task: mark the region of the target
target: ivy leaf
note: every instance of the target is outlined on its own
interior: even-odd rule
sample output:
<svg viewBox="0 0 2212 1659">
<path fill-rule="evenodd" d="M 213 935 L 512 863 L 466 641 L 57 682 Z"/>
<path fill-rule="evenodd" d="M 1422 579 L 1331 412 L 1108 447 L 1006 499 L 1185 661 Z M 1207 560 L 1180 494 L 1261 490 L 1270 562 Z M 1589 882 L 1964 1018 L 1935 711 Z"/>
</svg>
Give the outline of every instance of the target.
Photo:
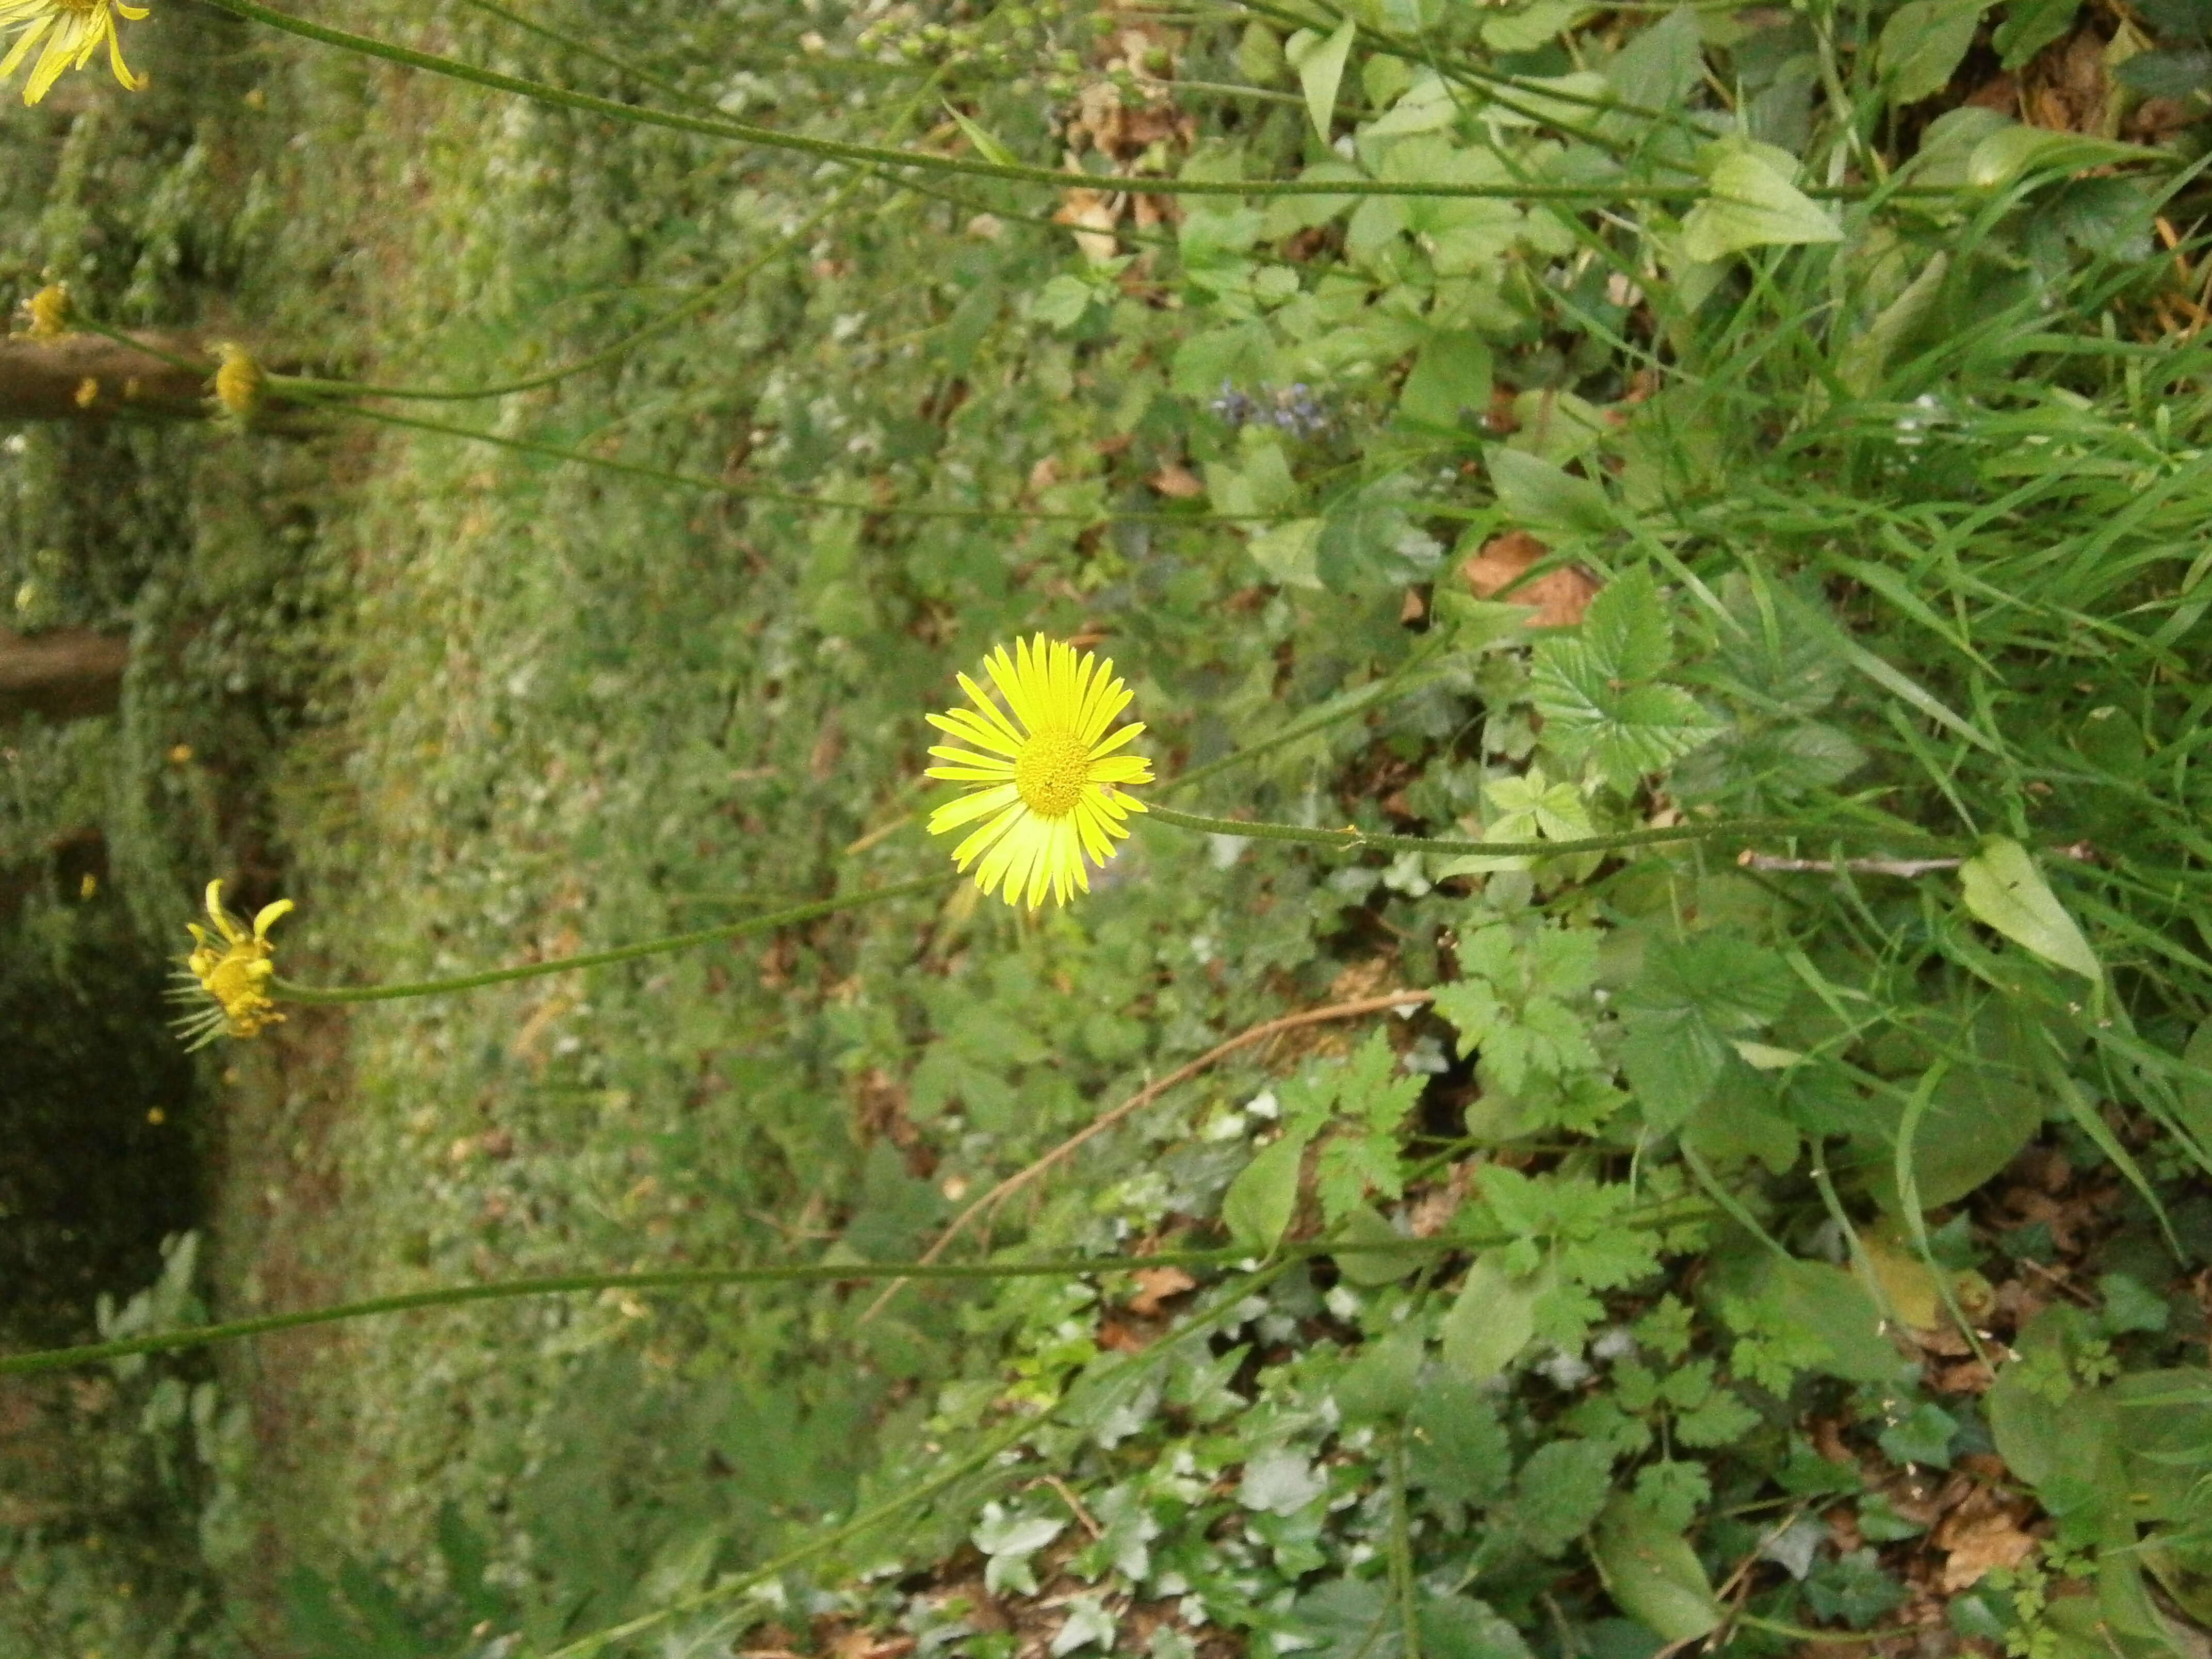
<svg viewBox="0 0 2212 1659">
<path fill-rule="evenodd" d="M 2102 967 L 2078 927 L 2050 888 L 2027 852 L 2014 841 L 1992 836 L 1960 867 L 1960 877 L 1967 909 L 1976 919 L 2043 958 L 2100 983 Z"/>
</svg>

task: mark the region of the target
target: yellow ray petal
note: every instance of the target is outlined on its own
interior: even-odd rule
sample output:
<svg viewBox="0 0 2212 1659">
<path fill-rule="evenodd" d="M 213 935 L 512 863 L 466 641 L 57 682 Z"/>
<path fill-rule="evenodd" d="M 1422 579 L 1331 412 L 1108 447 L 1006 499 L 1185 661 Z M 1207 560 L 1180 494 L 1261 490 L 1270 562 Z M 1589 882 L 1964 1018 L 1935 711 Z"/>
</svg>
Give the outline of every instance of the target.
<svg viewBox="0 0 2212 1659">
<path fill-rule="evenodd" d="M 927 827 L 929 834 L 939 834 L 997 809 L 1018 803 L 1018 795 L 1013 786 L 1010 783 L 966 794 L 934 810 Z"/>
</svg>

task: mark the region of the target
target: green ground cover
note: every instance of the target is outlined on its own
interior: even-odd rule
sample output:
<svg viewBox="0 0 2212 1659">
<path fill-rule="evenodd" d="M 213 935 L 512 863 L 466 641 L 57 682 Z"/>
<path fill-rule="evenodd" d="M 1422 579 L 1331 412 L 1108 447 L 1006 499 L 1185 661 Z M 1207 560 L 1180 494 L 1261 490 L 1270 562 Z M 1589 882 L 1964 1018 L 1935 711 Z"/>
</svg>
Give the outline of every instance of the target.
<svg viewBox="0 0 2212 1659">
<path fill-rule="evenodd" d="M 472 5 L 328 21 L 562 87 L 828 137 L 1252 189 L 1169 206 L 975 177 L 909 190 L 836 164 L 531 104 L 183 11 L 164 14 L 156 88 L 192 90 L 121 145 L 112 89 L 39 121 L 12 258 L 122 324 L 215 323 L 319 375 L 453 392 L 592 366 L 495 398 L 387 399 L 285 433 L 34 433 L 16 475 L 23 623 L 130 620 L 140 650 L 124 718 L 23 739 L 9 832 L 19 848 L 91 815 L 118 848 L 114 890 L 145 939 L 173 937 L 209 872 L 248 907 L 286 892 L 283 968 L 307 981 L 415 979 L 626 941 L 943 869 L 917 821 L 930 710 L 993 645 L 1035 630 L 1096 642 L 1131 680 L 1162 776 L 1251 754 L 1165 803 L 1317 827 L 1523 842 L 1707 817 L 1787 820 L 1755 837 L 1546 859 L 1314 848 L 1146 826 L 1075 906 L 1024 916 L 957 885 L 746 943 L 448 999 L 297 1012 L 269 1039 L 209 1052 L 207 1302 L 218 1317 L 523 1273 L 918 1257 L 971 1201 L 1148 1085 L 1264 1021 L 1414 988 L 1431 1008 L 1297 1027 L 1221 1060 L 1079 1151 L 951 1247 L 954 1261 L 1237 1245 L 1253 1267 L 883 1288 L 876 1283 L 533 1299 L 327 1328 L 119 1376 L 104 1411 L 118 1467 L 197 1518 L 162 1595 L 129 1607 L 82 1530 L 9 1524 L 27 1650 L 545 1655 L 641 1619 L 606 1651 L 1047 1652 L 1642 1655 L 1720 1631 L 1733 1651 L 1791 1651 L 1803 1632 L 2035 1654 L 2184 1652 L 2207 1620 L 2205 1312 L 2206 1020 L 2203 351 L 2186 341 L 2197 134 L 2110 82 L 2109 132 L 2024 127 L 1964 95 L 2091 42 L 2112 59 L 2195 25 L 2039 7 L 1591 12 L 1520 8 L 1073 12 L 560 5 L 515 20 Z M 1518 532 L 1582 582 L 1553 630 L 1487 595 Z M 1265 1259 L 1345 1232 L 1437 1241 L 1416 1255 Z M 750 1571 L 906 1492 L 913 1504 L 757 1583 Z M 145 1321 L 201 1318 L 179 1257 Z M 1492 198 L 1359 194 L 1377 183 L 1497 186 Z M 1018 1457 L 963 1463 L 1027 1421 Z"/>
</svg>

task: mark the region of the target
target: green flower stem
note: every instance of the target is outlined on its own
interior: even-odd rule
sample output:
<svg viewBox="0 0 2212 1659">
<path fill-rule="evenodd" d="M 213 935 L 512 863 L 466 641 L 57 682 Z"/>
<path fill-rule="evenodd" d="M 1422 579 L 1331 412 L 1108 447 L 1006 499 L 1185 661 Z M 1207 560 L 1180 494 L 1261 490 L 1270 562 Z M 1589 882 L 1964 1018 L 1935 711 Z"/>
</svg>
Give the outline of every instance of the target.
<svg viewBox="0 0 2212 1659">
<path fill-rule="evenodd" d="M 1088 175 L 1027 165 L 1002 163 L 794 134 L 733 119 L 645 108 L 492 70 L 310 21 L 250 0 L 207 0 L 225 12 L 323 44 L 604 118 L 717 137 L 835 161 L 990 178 L 1063 189 L 1086 182 Z M 1116 176 L 1112 183 L 1119 191 L 1166 196 L 1266 197 L 1304 195 L 1455 198 L 1601 204 L 1626 200 L 1692 203 L 1710 199 L 1712 192 L 1702 185 L 1638 184 L 1624 180 L 1611 185 L 1477 185 L 1441 181 L 1326 180 L 1188 180 Z M 1862 186 L 1807 186 L 1807 194 L 1847 200 L 1866 193 Z"/>
<path fill-rule="evenodd" d="M 1577 838 L 1534 842 L 1485 842 L 1388 835 L 1354 829 L 1331 830 L 1267 822 L 1217 818 L 1186 813 L 1147 801 L 1144 817 L 1177 828 L 1210 834 L 1314 845 L 1341 852 L 1375 850 L 1456 855 L 1471 854 L 1505 857 L 1550 857 L 1716 838 L 1813 834 L 1814 828 L 1792 820 L 1775 818 L 1735 818 Z M 1835 826 L 1818 826 L 1819 834 L 1838 833 Z"/>
<path fill-rule="evenodd" d="M 957 1281 L 1083 1275 L 1164 1266 L 1225 1267 L 1254 1259 L 1249 1249 L 1226 1248 L 1121 1257 L 1061 1257 L 1031 1261 L 945 1264 L 848 1262 L 537 1276 L 440 1287 L 65 1348 L 0 1356 L 0 1376 L 32 1374 L 155 1353 L 183 1351 L 281 1332 L 385 1315 L 534 1297 L 610 1291 L 643 1292 L 687 1291 L 755 1284 L 836 1284 L 894 1278 Z M 1324 1240 L 1285 1244 L 1278 1255 L 1297 1260 L 1346 1251 L 1435 1254 L 1505 1241 L 1437 1237 L 1331 1244 Z"/>
<path fill-rule="evenodd" d="M 274 1000 L 302 1005 L 335 1005 L 400 1000 L 449 994 L 630 961 L 767 932 L 890 900 L 937 890 L 963 878 L 950 872 L 806 903 L 732 922 L 659 938 L 606 950 L 433 981 L 353 987 L 312 987 L 274 978 L 268 982 L 267 992 Z"/>
<path fill-rule="evenodd" d="M 434 1288 L 75 1346 L 0 1356 L 0 1376 L 40 1373 L 155 1353 L 185 1351 L 270 1334 L 390 1314 L 541 1296 L 609 1291 L 661 1292 L 753 1284 L 836 1284 L 887 1279 L 968 1281 L 1108 1273 L 1164 1266 L 1232 1268 L 1255 1259 L 1245 1247 L 1228 1247 L 1129 1256 L 1075 1256 L 1011 1262 L 823 1262 L 725 1268 L 694 1268 L 536 1276 Z M 1432 1255 L 1495 1248 L 1512 1241 L 1510 1234 L 1452 1233 L 1425 1238 L 1291 1241 L 1278 1246 L 1269 1273 L 1296 1261 L 1349 1254 Z M 1686 1194 L 1622 1213 L 1618 1224 L 1640 1231 L 1669 1228 L 1716 1212 L 1707 1201 Z"/>
<path fill-rule="evenodd" d="M 872 515 L 967 520 L 1063 522 L 1092 525 L 1110 522 L 1149 522 L 1188 525 L 1212 523 L 1272 523 L 1280 516 L 1158 511 L 1078 513 L 1018 508 L 962 507 L 840 500 L 624 461 L 533 440 L 513 437 L 422 418 L 329 401 L 324 404 L 333 414 L 478 442 L 517 452 L 724 495 L 735 499 L 763 500 L 820 510 L 849 511 Z M 307 382 L 287 381 L 279 389 L 299 393 L 301 401 L 325 402 L 325 393 L 301 392 Z"/>
</svg>

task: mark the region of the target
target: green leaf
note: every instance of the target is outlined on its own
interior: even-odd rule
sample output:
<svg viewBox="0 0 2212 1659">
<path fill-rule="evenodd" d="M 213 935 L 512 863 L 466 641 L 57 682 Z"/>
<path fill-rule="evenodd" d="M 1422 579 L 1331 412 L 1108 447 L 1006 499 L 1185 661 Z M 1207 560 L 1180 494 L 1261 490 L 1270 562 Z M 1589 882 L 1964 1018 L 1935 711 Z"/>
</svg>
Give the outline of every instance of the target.
<svg viewBox="0 0 2212 1659">
<path fill-rule="evenodd" d="M 1285 46 L 1285 57 L 1298 74 L 1308 112 L 1316 131 L 1324 143 L 1329 141 L 1340 85 L 1358 27 L 1353 18 L 1347 15 L 1326 40 L 1310 31 L 1301 30 L 1292 35 Z"/>
<path fill-rule="evenodd" d="M 1486 1602 L 1459 1594 L 1425 1600 L 1419 1610 L 1418 1622 L 1424 1659 L 1532 1659 L 1530 1649 L 1513 1625 Z"/>
<path fill-rule="evenodd" d="M 1582 622 L 1582 637 L 1590 651 L 1594 665 L 1608 678 L 1626 681 L 1651 680 L 1666 672 L 1672 659 L 1672 623 L 1648 569 L 1638 568 L 1605 586 L 1589 603 Z"/>
<path fill-rule="evenodd" d="M 1880 36 L 1876 55 L 1878 72 L 1893 107 L 1914 103 L 1944 88 L 1971 47 L 1983 7 L 1983 0 L 1908 0 L 1892 15 Z"/>
<path fill-rule="evenodd" d="M 1987 191 L 2004 188 L 2031 172 L 2075 173 L 2094 167 L 2141 161 L 2172 161 L 2166 152 L 2063 131 L 2013 124 L 1990 133 L 1976 144 L 1966 162 L 1966 180 L 1973 188 Z"/>
<path fill-rule="evenodd" d="M 1019 159 L 993 134 L 947 102 L 943 107 L 981 158 L 995 165 L 1012 167 L 1021 166 Z"/>
<path fill-rule="evenodd" d="M 1590 1550 L 1609 1595 L 1622 1610 L 1669 1643 L 1690 1643 L 1717 1629 L 1725 1613 L 1695 1553 L 1682 1534 L 1629 1497 L 1615 1496 L 1598 1520 Z"/>
<path fill-rule="evenodd" d="M 1287 1130 L 1281 1137 L 1261 1150 L 1231 1183 L 1223 1199 L 1222 1218 L 1238 1243 L 1262 1255 L 1271 1253 L 1283 1238 L 1296 1209 L 1306 1135 Z"/>
<path fill-rule="evenodd" d="M 1347 1367 L 1331 1392 L 1346 1424 L 1369 1423 L 1399 1415 L 1413 1405 L 1416 1396 L 1416 1382 L 1425 1358 L 1425 1341 L 1417 1322 L 1410 1320 L 1379 1339 L 1367 1341 Z"/>
<path fill-rule="evenodd" d="M 1361 1287 L 1376 1287 L 1403 1279 L 1423 1265 L 1419 1256 L 1406 1250 L 1350 1250 L 1335 1257 L 1339 1273 L 1346 1281 Z M 1370 1206 L 1361 1204 L 1350 1212 L 1338 1235 L 1347 1242 L 1356 1243 L 1390 1243 L 1402 1237 L 1385 1218 Z"/>
<path fill-rule="evenodd" d="M 1685 3 L 1657 22 L 1635 32 L 1619 52 L 1603 67 L 1606 82 L 1622 103 L 1662 110 L 1680 105 L 1699 84 L 1704 73 L 1703 41 L 1695 7 Z"/>
<path fill-rule="evenodd" d="M 1836 242 L 1843 239 L 1835 215 L 1804 195 L 1795 185 L 1796 160 L 1777 148 L 1737 137 L 1707 148 L 1705 156 L 1711 195 L 1691 210 L 1683 221 L 1682 246 L 1686 258 L 1708 263 L 1755 246 Z"/>
<path fill-rule="evenodd" d="M 1492 356 L 1481 337 L 1468 330 L 1437 333 L 1425 343 L 1401 392 L 1398 413 L 1407 421 L 1429 427 L 1459 429 L 1465 416 L 1481 417 L 1488 410 L 1492 389 Z"/>
<path fill-rule="evenodd" d="M 1960 875 L 1966 908 L 1975 919 L 2046 960 L 2100 983 L 2102 966 L 2077 926 L 2049 887 L 2032 858 L 2018 842 L 2002 837 L 1991 837 L 1960 867 Z"/>
<path fill-rule="evenodd" d="M 1065 274 L 1054 276 L 1039 290 L 1030 306 L 1030 315 L 1055 328 L 1066 329 L 1079 322 L 1090 309 L 1093 296 L 1091 285 L 1072 275 Z"/>
<path fill-rule="evenodd" d="M 1584 1439 L 1556 1439 L 1539 1447 L 1518 1473 L 1516 1488 L 1516 1507 L 1521 1540 L 1540 1554 L 1555 1555 L 1586 1531 L 1605 1507 L 1609 1492 L 1613 1454 L 1608 1446 Z"/>
<path fill-rule="evenodd" d="M 1441 1323 L 1442 1358 L 1451 1373 L 1467 1382 L 1484 1382 L 1496 1376 L 1523 1350 L 1535 1333 L 1535 1304 L 1545 1287 L 1545 1274 L 1510 1275 L 1498 1261 L 1495 1253 L 1485 1253 L 1469 1267 L 1461 1291 Z"/>
<path fill-rule="evenodd" d="M 1488 1504 L 1505 1491 L 1511 1469 L 1510 1443 L 1492 1395 L 1481 1384 L 1437 1366 L 1422 1373 L 1408 1421 L 1408 1477 L 1413 1484 L 1443 1499 L 1468 1504 Z"/>
<path fill-rule="evenodd" d="M 1558 466 L 1534 455 L 1500 446 L 1492 448 L 1487 458 L 1493 487 L 1499 503 L 1515 525 L 1535 530 L 1549 529 L 1600 534 L 1614 527 L 1617 521 L 1603 489 L 1595 483 L 1569 474 Z"/>
<path fill-rule="evenodd" d="M 1778 1017 L 1791 998 L 1794 981 L 1779 956 L 1715 928 L 1686 940 L 1655 939 L 1646 949 L 1642 972 L 1619 995 L 1625 1035 L 1620 1054 L 1648 1121 L 1661 1130 L 1680 1127 L 1706 1097 L 1735 1055 L 1730 1038 L 1763 1027 Z"/>
<path fill-rule="evenodd" d="M 1317 573 L 1316 553 L 1323 522 L 1319 517 L 1287 520 L 1255 535 L 1248 544 L 1248 551 L 1271 579 L 1285 586 L 1319 590 L 1322 585 Z"/>
<path fill-rule="evenodd" d="M 2008 71 L 2017 70 L 2045 46 L 2069 33 L 2082 0 L 2008 0 L 2004 18 L 1993 33 L 1992 43 L 2001 55 L 2001 67 Z"/>
</svg>

